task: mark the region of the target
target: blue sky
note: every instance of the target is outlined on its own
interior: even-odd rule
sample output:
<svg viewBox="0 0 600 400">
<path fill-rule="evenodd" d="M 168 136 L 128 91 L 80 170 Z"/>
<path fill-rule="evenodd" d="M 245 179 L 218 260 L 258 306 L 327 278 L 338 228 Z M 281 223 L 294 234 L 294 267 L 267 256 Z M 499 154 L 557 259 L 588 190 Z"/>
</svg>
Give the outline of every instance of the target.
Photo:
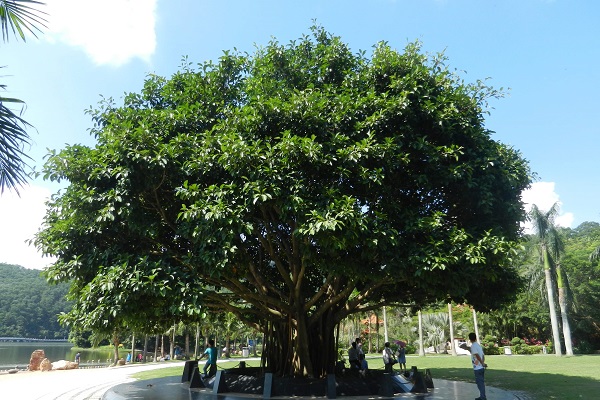
<svg viewBox="0 0 600 400">
<path fill-rule="evenodd" d="M 600 78 L 600 2 L 593 0 L 320 0 L 288 1 L 262 0 L 47 0 L 48 27 L 38 39 L 28 38 L 26 43 L 15 40 L 1 44 L 2 82 L 8 86 L 7 96 L 20 98 L 28 103 L 23 117 L 37 128 L 29 131 L 34 143 L 28 151 L 33 159 L 32 163 L 39 171 L 47 148 L 60 149 L 66 144 L 80 143 L 93 146 L 95 140 L 87 133 L 92 123 L 83 110 L 96 106 L 101 97 L 113 97 L 118 103 L 126 92 L 139 91 L 147 73 L 169 76 L 179 69 L 183 55 L 195 63 L 218 59 L 223 50 L 234 49 L 251 52 L 274 37 L 284 44 L 307 33 L 314 21 L 342 38 L 354 51 L 365 50 L 369 53 L 375 43 L 384 40 L 400 51 L 410 42 L 420 39 L 426 52 L 446 52 L 450 67 L 461 71 L 466 81 L 489 78 L 488 83 L 497 88 L 510 88 L 506 97 L 492 102 L 493 109 L 485 124 L 494 132 L 493 138 L 520 150 L 539 178 L 533 188 L 524 195 L 524 200 L 547 210 L 556 200 L 561 202 L 560 225 L 574 227 L 585 221 L 600 221 L 600 187 L 596 184 L 600 130 L 598 121 Z M 41 258 L 34 248 L 23 243 L 37 231 L 44 213 L 43 200 L 60 187 L 37 178 L 21 191 L 21 197 L 6 192 L 0 196 L 0 262 L 16 263 L 31 268 L 41 268 L 52 260 Z"/>
</svg>

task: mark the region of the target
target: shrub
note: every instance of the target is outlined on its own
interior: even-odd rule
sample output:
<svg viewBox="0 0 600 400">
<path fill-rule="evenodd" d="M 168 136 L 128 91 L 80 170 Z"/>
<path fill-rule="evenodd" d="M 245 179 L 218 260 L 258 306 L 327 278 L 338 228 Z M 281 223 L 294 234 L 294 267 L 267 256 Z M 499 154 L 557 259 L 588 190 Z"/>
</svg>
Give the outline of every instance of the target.
<svg viewBox="0 0 600 400">
<path fill-rule="evenodd" d="M 490 335 L 486 335 L 482 341 L 481 339 L 481 344 L 483 348 L 486 355 L 497 355 L 502 354 L 503 350 L 502 351 L 503 348 L 498 345 L 498 342 L 497 337 Z"/>
<path fill-rule="evenodd" d="M 574 353 L 577 354 L 592 354 L 596 351 L 595 350 L 591 343 L 587 341 L 580 341 L 574 348 Z"/>
<path fill-rule="evenodd" d="M 541 354 L 542 352 L 542 345 L 535 345 L 527 346 L 529 345 L 525 345 L 521 347 L 521 352 L 518 354 L 525 354 L 529 355 L 536 354 Z"/>
</svg>

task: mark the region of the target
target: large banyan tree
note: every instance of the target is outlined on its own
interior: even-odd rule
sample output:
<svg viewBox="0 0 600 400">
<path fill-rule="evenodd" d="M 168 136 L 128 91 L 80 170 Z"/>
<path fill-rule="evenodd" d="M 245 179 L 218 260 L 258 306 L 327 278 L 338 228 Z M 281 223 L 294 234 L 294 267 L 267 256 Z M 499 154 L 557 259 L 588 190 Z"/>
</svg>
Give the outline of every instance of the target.
<svg viewBox="0 0 600 400">
<path fill-rule="evenodd" d="M 120 106 L 108 98 L 90 112 L 96 146 L 72 145 L 50 154 L 44 169 L 47 179 L 69 181 L 66 188 L 51 198 L 44 226 L 35 239 L 42 251 L 58 259 L 46 272 L 49 281 L 72 281 L 73 310 L 63 318 L 66 323 L 102 330 L 117 324 L 142 327 L 159 320 L 192 320 L 205 311 L 231 311 L 245 322 L 266 331 L 265 367 L 279 374 L 323 376 L 336 365 L 335 327 L 344 317 L 390 304 L 424 305 L 438 300 L 468 302 L 482 310 L 496 307 L 515 293 L 519 280 L 511 262 L 524 213 L 519 193 L 530 184 L 528 163 L 513 149 L 492 139 L 483 122 L 488 99 L 500 94 L 481 82 L 467 83 L 450 71 L 442 55 L 427 56 L 416 42 L 400 53 L 384 43 L 377 44 L 370 56 L 353 52 L 338 38 L 315 26 L 310 34 L 283 46 L 275 40 L 251 54 L 227 52 L 215 63 L 185 64 L 169 79 L 149 74 L 140 93 L 128 93 Z"/>
</svg>

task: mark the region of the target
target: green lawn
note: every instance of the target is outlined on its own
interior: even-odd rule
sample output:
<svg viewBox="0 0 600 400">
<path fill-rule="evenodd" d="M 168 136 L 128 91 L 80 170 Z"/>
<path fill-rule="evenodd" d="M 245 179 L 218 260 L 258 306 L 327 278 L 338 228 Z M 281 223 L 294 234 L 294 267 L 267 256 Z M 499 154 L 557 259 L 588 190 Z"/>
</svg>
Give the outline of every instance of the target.
<svg viewBox="0 0 600 400">
<path fill-rule="evenodd" d="M 553 355 L 526 356 L 514 355 L 508 356 L 486 356 L 488 367 L 486 374 L 486 385 L 519 392 L 525 392 L 532 398 L 537 400 L 556 399 L 564 400 L 577 399 L 593 399 L 600 398 L 600 356 L 588 355 L 568 357 L 557 357 Z M 434 379 L 442 379 L 464 381 L 475 383 L 469 357 L 463 356 L 454 357 L 445 355 L 423 357 L 407 356 L 407 367 L 416 366 L 421 370 L 430 369 Z M 133 377 L 143 380 L 166 376 L 180 376 L 182 372 L 182 367 L 175 367 L 138 373 Z M 383 369 L 383 364 L 380 356 L 374 356 L 367 355 L 370 369 Z M 225 363 L 219 363 L 219 368 L 226 368 L 235 366 L 240 362 L 233 361 Z M 259 361 L 249 361 L 248 366 L 257 366 Z"/>
<path fill-rule="evenodd" d="M 600 398 L 600 356 L 591 355 L 567 357 L 557 357 L 553 355 L 527 356 L 510 355 L 486 356 L 488 367 L 485 378 L 487 385 L 508 390 L 528 393 L 532 398 L 540 400 L 549 399 L 584 399 Z M 429 356 L 424 358 L 414 357 L 407 357 L 407 367 L 416 366 L 420 369 L 430 368 L 433 378 L 474 382 L 474 378 L 470 363 L 470 359 L 466 356 L 453 357 L 449 356 Z"/>
</svg>

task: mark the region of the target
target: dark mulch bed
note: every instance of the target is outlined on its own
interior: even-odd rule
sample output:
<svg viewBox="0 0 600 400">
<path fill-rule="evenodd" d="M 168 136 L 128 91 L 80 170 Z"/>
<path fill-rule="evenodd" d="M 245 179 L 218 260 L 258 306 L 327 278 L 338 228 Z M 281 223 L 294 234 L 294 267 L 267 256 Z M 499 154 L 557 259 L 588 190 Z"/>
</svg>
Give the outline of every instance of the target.
<svg viewBox="0 0 600 400">
<path fill-rule="evenodd" d="M 364 376 L 356 372 L 347 370 L 345 374 L 336 374 L 336 395 L 341 396 L 365 396 L 378 394 L 383 376 L 383 371 L 370 371 Z M 273 376 L 271 396 L 301 396 L 305 397 L 316 396 L 327 396 L 327 379 L 317 379 Z M 223 377 L 228 392 L 233 392 L 258 395 L 262 395 L 265 382 L 263 371 L 258 368 L 235 369 L 224 370 Z M 395 387 L 394 392 L 398 393 L 404 390 L 399 387 Z"/>
</svg>

